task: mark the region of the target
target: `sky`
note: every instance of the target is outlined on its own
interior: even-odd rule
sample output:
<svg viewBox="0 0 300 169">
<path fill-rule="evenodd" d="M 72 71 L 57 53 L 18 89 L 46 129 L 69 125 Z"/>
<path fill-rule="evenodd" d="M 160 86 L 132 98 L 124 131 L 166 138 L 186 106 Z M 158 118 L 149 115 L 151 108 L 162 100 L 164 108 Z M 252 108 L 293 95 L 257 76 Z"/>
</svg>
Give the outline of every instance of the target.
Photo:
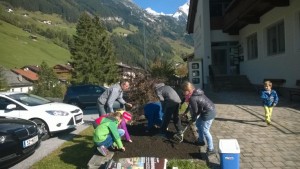
<svg viewBox="0 0 300 169">
<path fill-rule="evenodd" d="M 149 7 L 155 11 L 159 13 L 162 12 L 166 14 L 172 14 L 176 12 L 178 8 L 179 7 L 186 3 L 189 0 L 131 0 L 134 2 L 140 7 L 144 9 L 147 9 L 145 8 Z"/>
</svg>

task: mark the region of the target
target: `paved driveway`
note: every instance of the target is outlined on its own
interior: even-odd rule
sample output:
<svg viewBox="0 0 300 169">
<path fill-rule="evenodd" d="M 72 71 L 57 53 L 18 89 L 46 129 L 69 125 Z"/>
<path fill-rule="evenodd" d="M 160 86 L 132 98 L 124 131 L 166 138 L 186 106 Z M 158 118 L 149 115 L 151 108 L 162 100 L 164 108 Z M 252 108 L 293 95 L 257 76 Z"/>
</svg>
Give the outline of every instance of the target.
<svg viewBox="0 0 300 169">
<path fill-rule="evenodd" d="M 221 92 L 219 93 L 207 93 L 215 103 L 217 108 L 218 114 L 213 124 L 212 129 L 215 147 L 218 148 L 219 139 L 237 139 L 241 149 L 240 158 L 240 168 L 245 169 L 251 168 L 256 169 L 268 168 L 277 169 L 291 169 L 300 168 L 300 108 L 300 103 L 290 102 L 281 97 L 278 106 L 274 108 L 272 119 L 272 124 L 268 127 L 264 121 L 264 111 L 259 97 L 256 93 L 242 92 Z"/>
</svg>

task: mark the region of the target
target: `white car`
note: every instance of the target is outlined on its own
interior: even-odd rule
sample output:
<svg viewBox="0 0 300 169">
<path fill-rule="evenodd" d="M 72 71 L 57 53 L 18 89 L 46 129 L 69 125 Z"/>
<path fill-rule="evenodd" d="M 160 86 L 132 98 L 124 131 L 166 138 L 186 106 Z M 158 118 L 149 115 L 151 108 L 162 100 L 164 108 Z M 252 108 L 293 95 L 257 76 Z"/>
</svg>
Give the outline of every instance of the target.
<svg viewBox="0 0 300 169">
<path fill-rule="evenodd" d="M 30 120 L 35 122 L 42 130 L 43 136 L 42 141 L 50 137 L 52 133 L 68 129 L 73 128 L 84 123 L 83 118 L 83 112 L 80 108 L 76 106 L 63 103 L 53 102 L 44 98 L 34 95 L 26 93 L 6 92 L 0 92 L 0 116 L 15 117 Z"/>
</svg>

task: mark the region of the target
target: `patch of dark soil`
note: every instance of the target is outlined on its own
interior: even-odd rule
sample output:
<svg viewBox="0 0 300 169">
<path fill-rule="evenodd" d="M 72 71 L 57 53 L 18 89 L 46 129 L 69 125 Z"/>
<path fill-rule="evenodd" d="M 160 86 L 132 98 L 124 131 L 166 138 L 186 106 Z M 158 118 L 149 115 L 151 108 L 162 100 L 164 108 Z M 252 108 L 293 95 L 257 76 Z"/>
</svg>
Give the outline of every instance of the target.
<svg viewBox="0 0 300 169">
<path fill-rule="evenodd" d="M 147 133 L 145 131 L 146 127 L 146 121 L 144 120 L 142 121 L 137 121 L 133 124 L 131 126 L 127 126 L 129 132 L 131 136 L 132 142 L 123 141 L 124 147 L 125 145 L 126 151 L 124 152 L 116 151 L 113 157 L 114 161 L 120 158 L 135 157 L 160 157 L 170 159 L 201 159 L 201 155 L 199 152 L 199 148 L 194 144 L 195 139 L 192 133 L 191 128 L 188 128 L 185 133 L 183 142 L 179 143 L 173 139 L 173 135 L 176 131 L 172 122 L 169 125 L 169 131 L 166 138 L 156 135 L 160 132 L 157 128 Z M 188 124 L 183 122 L 183 128 Z"/>
</svg>

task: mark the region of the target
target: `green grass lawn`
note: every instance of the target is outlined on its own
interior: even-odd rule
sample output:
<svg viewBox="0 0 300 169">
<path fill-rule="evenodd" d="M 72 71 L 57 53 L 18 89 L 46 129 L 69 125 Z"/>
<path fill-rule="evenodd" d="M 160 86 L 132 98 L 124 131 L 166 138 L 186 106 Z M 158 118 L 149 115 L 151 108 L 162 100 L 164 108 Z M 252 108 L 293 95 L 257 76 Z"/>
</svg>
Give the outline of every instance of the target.
<svg viewBox="0 0 300 169">
<path fill-rule="evenodd" d="M 68 169 L 87 168 L 87 165 L 91 157 L 93 156 L 94 152 L 94 145 L 92 139 L 93 132 L 93 128 L 91 125 L 90 127 L 81 132 L 80 134 L 75 136 L 72 140 L 68 141 L 67 141 L 60 147 L 52 153 L 40 161 L 34 164 L 31 168 L 32 169 Z"/>
<path fill-rule="evenodd" d="M 92 139 L 93 131 L 93 127 L 91 126 L 86 129 L 77 135 L 71 140 L 66 142 L 60 147 L 52 153 L 40 161 L 34 164 L 30 169 L 59 169 L 61 168 L 66 169 L 70 169 L 87 168 L 87 165 L 94 153 L 94 145 Z M 208 169 L 204 161 L 194 161 L 184 160 L 170 159 L 167 164 L 169 169 L 173 167 L 177 167 L 180 169 Z"/>
<path fill-rule="evenodd" d="M 43 60 L 50 66 L 57 64 L 63 64 L 67 62 L 70 58 L 70 54 L 68 50 L 63 48 L 56 45 L 51 41 L 41 36 L 37 36 L 37 40 L 35 41 L 30 38 L 29 39 L 30 33 L 26 32 L 21 29 L 14 26 L 3 21 L 0 21 L 0 37 L 1 41 L 0 50 L 0 62 L 1 66 L 8 68 L 21 67 L 25 65 L 40 65 Z"/>
</svg>

